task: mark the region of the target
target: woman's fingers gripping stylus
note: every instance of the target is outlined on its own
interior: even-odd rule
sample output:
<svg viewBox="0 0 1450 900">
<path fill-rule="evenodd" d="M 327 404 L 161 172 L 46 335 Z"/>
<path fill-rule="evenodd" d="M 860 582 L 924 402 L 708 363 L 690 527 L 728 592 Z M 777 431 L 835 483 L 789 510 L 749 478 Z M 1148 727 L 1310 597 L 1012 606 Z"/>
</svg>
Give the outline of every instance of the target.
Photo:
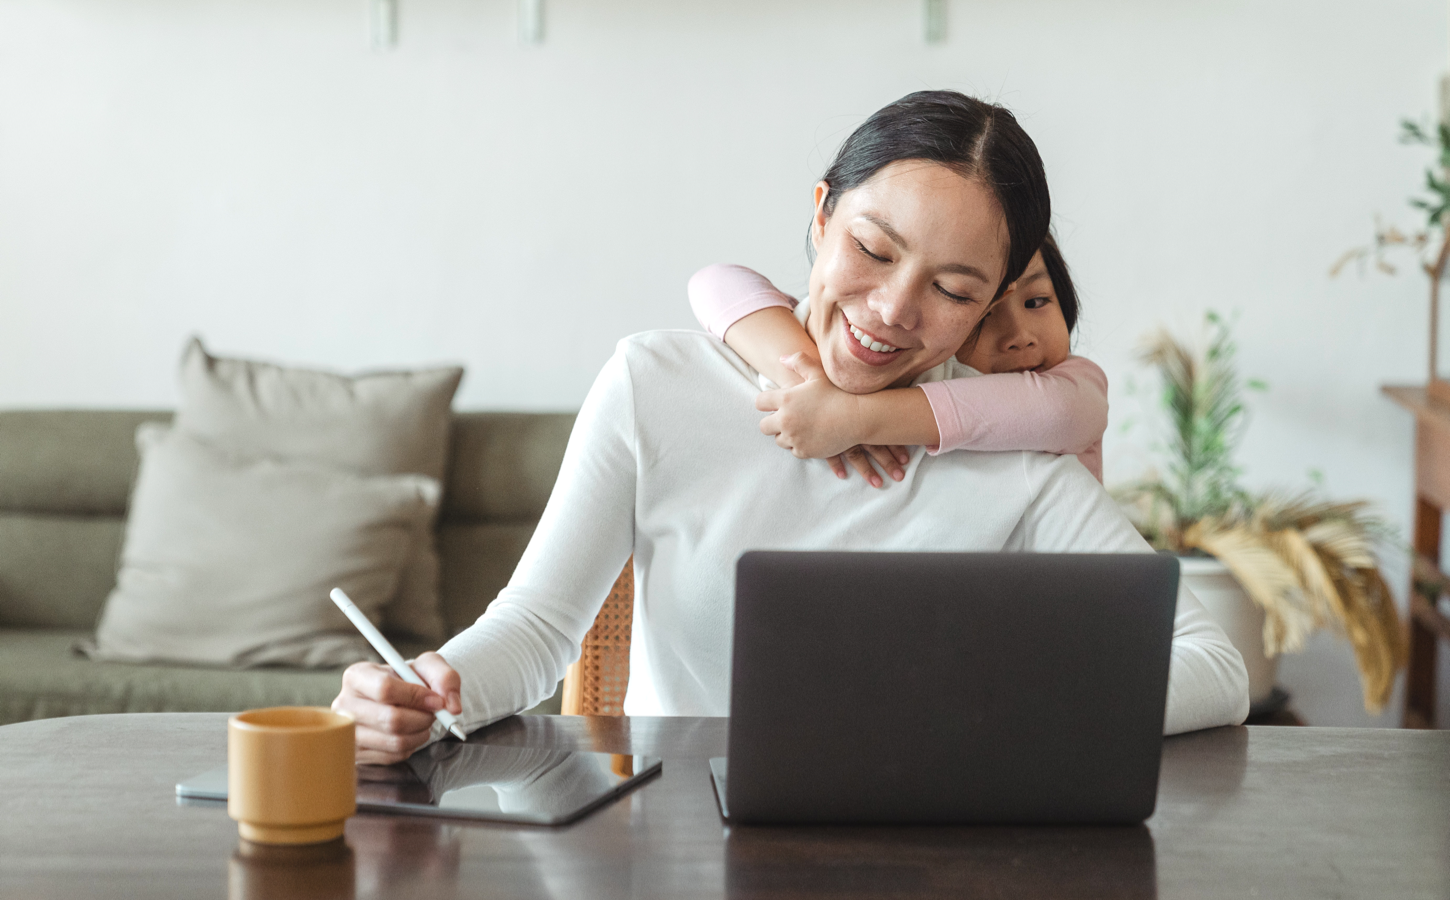
<svg viewBox="0 0 1450 900">
<path fill-rule="evenodd" d="M 333 709 L 350 715 L 356 721 L 355 738 L 358 762 L 387 764 L 403 759 L 427 742 L 437 709 L 446 708 L 455 713 L 461 712 L 459 701 L 460 680 L 455 670 L 437 653 L 425 653 L 410 664 L 428 686 L 414 685 L 402 680 L 390 668 L 372 663 L 356 663 L 344 672 L 342 690 L 332 704 Z"/>
<path fill-rule="evenodd" d="M 447 710 L 454 715 L 462 714 L 461 699 L 461 678 L 440 654 L 430 651 L 419 655 L 411 664 L 412 668 L 437 695 L 444 698 Z"/>
</svg>

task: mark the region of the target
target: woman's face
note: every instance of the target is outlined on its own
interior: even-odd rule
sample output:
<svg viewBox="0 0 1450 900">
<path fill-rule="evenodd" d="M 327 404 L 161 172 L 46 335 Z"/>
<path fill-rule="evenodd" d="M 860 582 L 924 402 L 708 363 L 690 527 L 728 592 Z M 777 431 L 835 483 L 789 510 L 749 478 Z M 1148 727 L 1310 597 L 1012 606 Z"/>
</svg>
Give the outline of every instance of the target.
<svg viewBox="0 0 1450 900">
<path fill-rule="evenodd" d="M 993 194 L 984 186 L 932 161 L 907 160 L 888 165 L 860 187 L 840 195 L 831 215 L 824 213 L 829 187 L 824 181 L 816 185 L 816 212 L 810 235 L 818 253 L 810 277 L 810 305 L 807 329 L 819 349 L 825 371 L 835 386 L 856 394 L 909 384 L 917 375 L 945 361 L 959 349 L 985 311 L 1005 273 L 1008 239 L 1005 219 Z"/>
</svg>

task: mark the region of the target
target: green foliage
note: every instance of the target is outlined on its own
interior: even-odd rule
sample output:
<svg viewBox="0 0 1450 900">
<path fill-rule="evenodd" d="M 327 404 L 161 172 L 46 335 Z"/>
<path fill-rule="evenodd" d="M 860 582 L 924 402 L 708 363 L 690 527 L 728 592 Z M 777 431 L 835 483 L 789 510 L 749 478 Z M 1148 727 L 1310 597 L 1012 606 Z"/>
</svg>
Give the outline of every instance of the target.
<svg viewBox="0 0 1450 900">
<path fill-rule="evenodd" d="M 1404 144 L 1419 144 L 1438 149 L 1438 171 L 1434 166 L 1425 171 L 1426 187 L 1431 196 L 1427 198 L 1411 198 L 1410 205 L 1425 212 L 1427 216 L 1427 230 L 1444 227 L 1445 217 L 1450 210 L 1450 184 L 1444 173 L 1450 170 L 1450 125 L 1442 121 L 1432 128 L 1404 118 L 1401 122 L 1400 142 Z"/>
<path fill-rule="evenodd" d="M 1436 269 L 1443 264 L 1446 245 L 1450 240 L 1450 170 L 1450 123 L 1440 122 L 1433 125 L 1424 125 L 1409 119 L 1400 121 L 1399 141 L 1403 144 L 1427 146 L 1437 151 L 1436 165 L 1425 169 L 1426 196 L 1408 198 L 1410 206 L 1426 215 L 1424 227 L 1407 234 L 1395 226 L 1382 224 L 1377 217 L 1372 245 L 1350 249 L 1342 254 L 1329 269 L 1330 277 L 1336 277 L 1351 263 L 1356 264 L 1362 274 L 1367 263 L 1372 262 L 1375 268 L 1388 275 L 1397 275 L 1397 267 L 1390 262 L 1390 254 L 1407 250 L 1419 257 L 1421 268 L 1435 280 L 1442 274 Z"/>
<path fill-rule="evenodd" d="M 1157 548 L 1184 551 L 1184 534 L 1195 521 L 1225 516 L 1249 499 L 1238 482 L 1241 471 L 1234 462 L 1234 453 L 1246 423 L 1246 409 L 1242 401 L 1242 387 L 1235 368 L 1236 350 L 1227 321 L 1210 311 L 1205 320 L 1205 339 L 1196 353 L 1163 330 L 1153 335 L 1142 350 L 1141 359 L 1157 371 L 1161 383 L 1159 401 L 1167 416 L 1164 469 L 1160 476 L 1135 484 L 1119 494 L 1130 506 L 1140 530 Z"/>
</svg>

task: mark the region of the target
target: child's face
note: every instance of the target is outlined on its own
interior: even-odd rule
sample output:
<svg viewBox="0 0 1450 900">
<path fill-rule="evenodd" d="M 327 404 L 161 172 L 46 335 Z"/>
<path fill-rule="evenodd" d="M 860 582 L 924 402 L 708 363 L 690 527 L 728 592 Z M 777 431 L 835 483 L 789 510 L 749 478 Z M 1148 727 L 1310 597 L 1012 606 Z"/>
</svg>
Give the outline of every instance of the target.
<svg viewBox="0 0 1450 900">
<path fill-rule="evenodd" d="M 992 308 L 974 333 L 957 353 L 957 359 L 985 374 L 1028 371 L 1045 371 L 1063 362 L 1070 353 L 1069 332 L 1040 252 L 1034 256 L 1024 273 Z"/>
</svg>

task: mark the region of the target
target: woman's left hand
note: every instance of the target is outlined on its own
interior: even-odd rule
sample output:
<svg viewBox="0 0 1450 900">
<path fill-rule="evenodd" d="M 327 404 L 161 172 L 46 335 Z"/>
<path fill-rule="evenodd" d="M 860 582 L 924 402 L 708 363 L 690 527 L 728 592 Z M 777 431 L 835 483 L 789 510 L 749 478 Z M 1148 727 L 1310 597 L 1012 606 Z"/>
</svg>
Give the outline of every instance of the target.
<svg viewBox="0 0 1450 900">
<path fill-rule="evenodd" d="M 883 482 L 876 470 L 876 466 L 896 481 L 901 481 L 905 475 L 904 466 L 909 460 L 909 450 L 903 446 L 857 445 L 838 455 L 827 459 L 833 472 L 841 479 L 849 477 L 847 465 L 854 469 L 873 487 L 882 487 Z"/>
</svg>

